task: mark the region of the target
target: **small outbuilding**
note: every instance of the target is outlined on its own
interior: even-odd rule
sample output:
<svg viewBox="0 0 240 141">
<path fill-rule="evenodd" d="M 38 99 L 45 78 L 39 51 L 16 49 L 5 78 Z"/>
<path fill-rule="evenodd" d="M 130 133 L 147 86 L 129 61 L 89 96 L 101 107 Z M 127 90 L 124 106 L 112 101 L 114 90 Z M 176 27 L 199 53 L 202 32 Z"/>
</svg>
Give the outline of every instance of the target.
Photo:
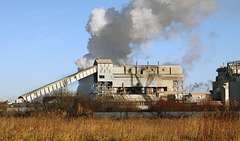
<svg viewBox="0 0 240 141">
<path fill-rule="evenodd" d="M 198 102 L 202 100 L 209 99 L 211 94 L 210 92 L 190 92 L 189 95 L 189 101 L 193 103 Z"/>
</svg>

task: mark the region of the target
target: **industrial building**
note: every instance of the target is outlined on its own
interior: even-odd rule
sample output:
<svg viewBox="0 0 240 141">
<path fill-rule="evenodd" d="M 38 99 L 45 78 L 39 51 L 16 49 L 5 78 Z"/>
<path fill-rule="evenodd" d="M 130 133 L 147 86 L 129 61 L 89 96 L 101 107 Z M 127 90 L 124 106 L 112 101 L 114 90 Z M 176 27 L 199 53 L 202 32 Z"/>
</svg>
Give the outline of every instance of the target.
<svg viewBox="0 0 240 141">
<path fill-rule="evenodd" d="M 190 103 L 196 103 L 210 100 L 212 103 L 220 101 L 224 104 L 227 104 L 229 100 L 240 100 L 240 61 L 228 62 L 227 66 L 223 66 L 217 69 L 218 74 L 215 81 L 212 84 L 214 89 L 209 92 L 191 92 L 188 94 L 184 94 L 184 77 L 182 67 L 179 65 L 158 65 L 149 65 L 148 61 L 146 65 L 138 65 L 138 62 L 134 65 L 127 65 L 129 64 L 119 65 L 113 64 L 112 59 L 99 59 L 97 57 L 93 64 L 93 66 L 54 82 L 23 95 L 19 96 L 17 100 L 7 103 L 11 105 L 22 103 L 33 103 L 36 99 L 43 98 L 47 94 L 59 89 L 66 87 L 69 84 L 90 76 L 93 76 L 92 82 L 94 89 L 92 93 L 96 99 L 100 99 L 104 97 L 110 98 L 110 102 L 134 102 L 138 106 L 143 109 L 147 108 L 147 106 L 155 103 L 160 100 L 171 101 L 180 101 Z"/>
<path fill-rule="evenodd" d="M 216 100 L 220 100 L 223 104 L 227 104 L 229 100 L 240 100 L 240 77 L 239 79 L 240 73 L 240 61 L 235 61 L 231 62 L 228 62 L 226 67 L 224 65 L 216 70 L 218 73 L 217 78 L 216 76 L 216 81 L 213 82 L 213 90 L 211 91 L 212 95 L 212 98 Z"/>
<path fill-rule="evenodd" d="M 210 99 L 211 97 L 211 93 L 209 92 L 190 92 L 188 96 L 189 96 L 188 102 L 191 103 L 195 103 L 200 102 L 204 100 Z"/>
<path fill-rule="evenodd" d="M 159 63 L 156 65 L 149 65 L 149 61 L 146 65 L 137 65 L 137 61 L 135 65 L 114 65 L 110 59 L 99 59 L 97 58 L 94 63 L 93 66 L 84 70 L 49 84 L 26 94 L 22 95 L 16 100 L 9 103 L 20 103 L 31 102 L 35 99 L 43 96 L 48 93 L 61 88 L 69 84 L 82 79 L 91 75 L 94 75 L 94 81 L 93 79 L 94 89 L 94 93 L 96 99 L 103 96 L 111 96 L 114 100 L 119 101 L 134 101 L 143 105 L 150 102 L 155 102 L 161 99 L 166 100 L 173 100 L 180 99 L 183 95 L 183 85 L 184 78 L 183 74 L 182 67 L 178 65 L 159 65 Z"/>
<path fill-rule="evenodd" d="M 97 86 L 95 90 L 97 95 L 116 94 L 155 94 L 159 95 L 170 94 L 183 94 L 183 75 L 181 66 L 173 65 L 166 65 L 162 66 L 156 65 L 138 65 L 136 62 L 136 65 L 113 65 L 110 59 L 97 59 L 94 64 L 97 66 L 97 71 L 95 79 L 95 83 Z M 107 87 L 107 91 L 102 91 L 103 87 Z"/>
</svg>

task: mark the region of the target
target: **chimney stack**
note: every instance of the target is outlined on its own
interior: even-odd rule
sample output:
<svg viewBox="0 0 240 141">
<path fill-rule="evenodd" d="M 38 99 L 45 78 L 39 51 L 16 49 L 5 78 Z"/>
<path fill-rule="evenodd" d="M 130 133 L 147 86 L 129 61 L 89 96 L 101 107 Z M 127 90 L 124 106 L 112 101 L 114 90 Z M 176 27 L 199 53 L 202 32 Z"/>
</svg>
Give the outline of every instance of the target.
<svg viewBox="0 0 240 141">
<path fill-rule="evenodd" d="M 124 74 L 126 74 L 126 59 L 125 61 L 124 70 Z"/>
</svg>

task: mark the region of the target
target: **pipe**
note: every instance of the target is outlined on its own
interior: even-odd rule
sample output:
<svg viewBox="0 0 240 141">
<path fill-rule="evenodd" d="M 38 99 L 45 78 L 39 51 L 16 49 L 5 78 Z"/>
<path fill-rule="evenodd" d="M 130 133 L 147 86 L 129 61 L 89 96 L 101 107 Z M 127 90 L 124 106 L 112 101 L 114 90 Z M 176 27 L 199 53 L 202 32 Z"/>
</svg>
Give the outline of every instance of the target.
<svg viewBox="0 0 240 141">
<path fill-rule="evenodd" d="M 136 60 L 136 63 L 135 74 L 137 74 L 137 68 L 138 64 Z"/>
<path fill-rule="evenodd" d="M 124 74 L 126 74 L 126 62 L 125 60 L 124 70 Z"/>
</svg>

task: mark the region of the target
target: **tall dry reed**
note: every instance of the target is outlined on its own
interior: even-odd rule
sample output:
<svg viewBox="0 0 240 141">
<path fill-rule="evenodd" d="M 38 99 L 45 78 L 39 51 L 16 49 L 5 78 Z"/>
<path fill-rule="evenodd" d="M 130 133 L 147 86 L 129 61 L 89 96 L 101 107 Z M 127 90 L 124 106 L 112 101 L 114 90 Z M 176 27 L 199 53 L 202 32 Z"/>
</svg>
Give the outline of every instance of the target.
<svg viewBox="0 0 240 141">
<path fill-rule="evenodd" d="M 49 113 L 51 114 L 40 114 L 35 116 L 23 118 L 17 118 L 13 117 L 9 118 L 0 118 L 0 140 L 8 141 L 9 140 L 39 140 L 37 141 L 46 140 L 80 140 L 103 141 L 110 140 L 141 141 L 150 140 L 148 141 L 171 140 L 211 140 L 240 140 L 240 120 L 230 117 L 205 116 L 201 118 L 197 118 L 165 119 L 154 119 L 140 118 L 132 119 L 134 118 L 122 119 L 96 118 L 73 118 L 67 119 L 58 115 Z"/>
</svg>

